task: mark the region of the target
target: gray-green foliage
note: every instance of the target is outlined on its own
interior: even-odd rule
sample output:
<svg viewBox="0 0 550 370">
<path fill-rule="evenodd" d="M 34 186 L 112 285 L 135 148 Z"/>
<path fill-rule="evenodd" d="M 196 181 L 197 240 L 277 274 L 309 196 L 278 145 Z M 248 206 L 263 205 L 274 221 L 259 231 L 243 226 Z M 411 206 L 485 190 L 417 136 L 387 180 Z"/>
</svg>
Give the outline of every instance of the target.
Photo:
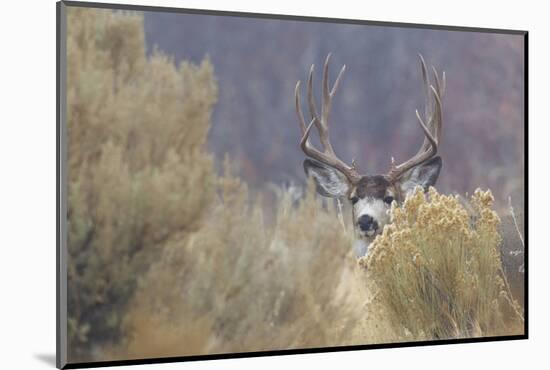
<svg viewBox="0 0 550 370">
<path fill-rule="evenodd" d="M 142 17 L 135 14 L 68 7 L 68 79 L 67 84 L 68 112 L 68 229 L 68 333 L 70 358 L 86 358 L 99 345 L 116 340 L 120 336 L 124 310 L 140 277 L 162 250 L 165 240 L 183 235 L 195 229 L 203 216 L 205 207 L 213 195 L 213 162 L 205 147 L 211 112 L 217 93 L 211 65 L 207 59 L 197 66 L 184 62 L 177 66 L 171 58 L 155 51 L 151 56 L 146 57 Z"/>
</svg>

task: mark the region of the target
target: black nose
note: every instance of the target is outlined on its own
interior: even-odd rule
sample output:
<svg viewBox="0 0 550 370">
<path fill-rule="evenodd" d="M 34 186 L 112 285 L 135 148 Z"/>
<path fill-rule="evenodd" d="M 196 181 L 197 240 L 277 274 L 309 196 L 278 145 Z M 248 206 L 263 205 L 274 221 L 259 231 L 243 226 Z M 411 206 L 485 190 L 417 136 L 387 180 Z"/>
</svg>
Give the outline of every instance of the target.
<svg viewBox="0 0 550 370">
<path fill-rule="evenodd" d="M 361 231 L 365 231 L 376 230 L 378 229 L 378 223 L 369 215 L 363 215 L 359 217 L 358 222 L 357 222 Z"/>
</svg>

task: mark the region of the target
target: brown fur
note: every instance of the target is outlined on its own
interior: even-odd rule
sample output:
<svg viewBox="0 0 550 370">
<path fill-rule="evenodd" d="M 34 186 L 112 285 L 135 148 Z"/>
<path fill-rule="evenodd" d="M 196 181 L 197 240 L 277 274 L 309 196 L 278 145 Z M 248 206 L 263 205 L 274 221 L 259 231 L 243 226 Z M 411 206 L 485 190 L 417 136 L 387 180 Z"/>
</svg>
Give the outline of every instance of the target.
<svg viewBox="0 0 550 370">
<path fill-rule="evenodd" d="M 357 184 L 355 188 L 355 195 L 363 200 L 366 197 L 370 197 L 380 199 L 384 197 L 387 193 L 388 189 L 393 187 L 384 177 L 379 175 L 373 176 L 363 176 Z"/>
</svg>

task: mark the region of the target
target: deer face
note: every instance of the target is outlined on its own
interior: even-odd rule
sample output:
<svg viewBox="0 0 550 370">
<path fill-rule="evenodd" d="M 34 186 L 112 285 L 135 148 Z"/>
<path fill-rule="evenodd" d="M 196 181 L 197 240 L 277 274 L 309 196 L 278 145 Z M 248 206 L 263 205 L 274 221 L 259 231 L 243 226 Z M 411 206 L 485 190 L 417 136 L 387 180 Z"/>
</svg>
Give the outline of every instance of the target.
<svg viewBox="0 0 550 370">
<path fill-rule="evenodd" d="M 317 192 L 322 196 L 347 200 L 352 208 L 354 227 L 357 237 L 368 244 L 383 230 L 384 226 L 390 222 L 390 213 L 391 203 L 396 202 L 399 206 L 416 187 L 420 186 L 426 190 L 431 186 L 435 185 L 442 166 L 442 159 L 437 156 L 428 161 L 414 167 L 403 174 L 396 181 L 390 181 L 385 175 L 362 175 L 357 182 L 353 183 L 337 170 L 320 162 L 310 159 L 304 160 L 304 169 L 308 177 L 313 177 Z"/>
<path fill-rule="evenodd" d="M 380 232 L 386 224 L 390 221 L 389 212 L 392 203 L 396 198 L 398 193 L 392 184 L 387 181 L 383 176 L 376 175 L 374 176 L 363 176 L 359 181 L 356 186 L 351 187 L 348 198 L 353 208 L 353 220 L 356 232 L 360 238 L 370 239 Z"/>
<path fill-rule="evenodd" d="M 311 120 L 307 125 L 301 108 L 300 97 L 300 80 L 295 86 L 295 104 L 302 136 L 300 146 L 308 158 L 304 162 L 304 169 L 308 177 L 313 177 L 318 193 L 324 196 L 340 199 L 346 199 L 352 204 L 354 228 L 359 239 L 363 241 L 362 246 L 356 247 L 357 255 L 365 255 L 368 245 L 390 220 L 389 210 L 393 202 L 402 203 L 415 187 L 420 186 L 426 190 L 436 182 L 442 165 L 442 160 L 437 154 L 441 136 L 442 118 L 442 105 L 441 101 L 445 88 L 445 73 L 440 80 L 436 69 L 432 67 L 434 83 L 431 85 L 424 59 L 420 55 L 420 61 L 425 99 L 424 116 L 416 112 L 417 121 L 424 134 L 424 140 L 417 154 L 397 166 L 392 157 L 390 170 L 384 175 L 360 175 L 353 161 L 350 166 L 337 157 L 330 141 L 328 119 L 333 99 L 345 69 L 343 65 L 331 89 L 328 79 L 330 53 L 326 58 L 323 70 L 322 97 L 320 116 L 318 113 L 313 93 L 313 66 L 311 66 L 308 78 L 308 90 L 307 97 Z M 315 148 L 309 141 L 309 135 L 314 126 L 317 130 L 322 150 Z"/>
</svg>

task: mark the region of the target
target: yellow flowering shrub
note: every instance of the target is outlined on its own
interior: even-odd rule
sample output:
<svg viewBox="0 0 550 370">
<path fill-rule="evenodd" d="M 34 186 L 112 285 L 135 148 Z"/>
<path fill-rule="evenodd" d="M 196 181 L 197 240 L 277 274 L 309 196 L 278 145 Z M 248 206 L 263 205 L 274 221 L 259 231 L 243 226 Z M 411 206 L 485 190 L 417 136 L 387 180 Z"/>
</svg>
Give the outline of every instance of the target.
<svg viewBox="0 0 550 370">
<path fill-rule="evenodd" d="M 370 253 L 359 260 L 359 264 L 366 272 L 367 280 L 377 306 L 369 307 L 384 313 L 384 317 L 398 338 L 413 340 L 456 338 L 520 334 L 523 329 L 523 318 L 520 306 L 513 300 L 502 272 L 499 246 L 501 241 L 498 230 L 500 218 L 492 208 L 494 200 L 490 191 L 476 190 L 470 201 L 474 214 L 469 213 L 458 197 L 442 195 L 431 187 L 426 195 L 419 187 L 404 203 L 402 207 L 392 206 L 391 212 L 392 222 L 370 246 Z"/>
</svg>

